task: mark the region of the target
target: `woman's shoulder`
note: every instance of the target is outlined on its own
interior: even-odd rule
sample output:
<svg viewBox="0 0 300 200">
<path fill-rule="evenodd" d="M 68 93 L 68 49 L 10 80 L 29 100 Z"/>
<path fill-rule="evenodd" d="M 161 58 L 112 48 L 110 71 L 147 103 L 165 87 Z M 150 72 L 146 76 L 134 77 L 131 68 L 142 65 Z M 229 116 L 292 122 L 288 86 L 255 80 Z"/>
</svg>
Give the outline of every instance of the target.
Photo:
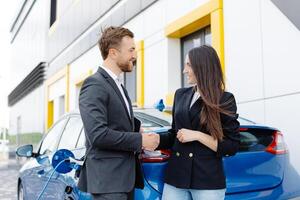
<svg viewBox="0 0 300 200">
<path fill-rule="evenodd" d="M 175 94 L 177 95 L 181 95 L 194 89 L 192 88 L 194 87 L 182 87 L 184 88 L 180 88 L 176 90 Z"/>
<path fill-rule="evenodd" d="M 237 107 L 236 109 L 236 101 L 234 95 L 231 93 L 226 91 L 226 92 L 223 93 L 222 97 L 220 102 L 223 108 L 230 111 L 236 111 Z"/>
<path fill-rule="evenodd" d="M 226 91 L 224 91 L 222 96 L 221 101 L 227 101 L 231 99 L 235 99 L 234 95 L 230 92 Z"/>
</svg>

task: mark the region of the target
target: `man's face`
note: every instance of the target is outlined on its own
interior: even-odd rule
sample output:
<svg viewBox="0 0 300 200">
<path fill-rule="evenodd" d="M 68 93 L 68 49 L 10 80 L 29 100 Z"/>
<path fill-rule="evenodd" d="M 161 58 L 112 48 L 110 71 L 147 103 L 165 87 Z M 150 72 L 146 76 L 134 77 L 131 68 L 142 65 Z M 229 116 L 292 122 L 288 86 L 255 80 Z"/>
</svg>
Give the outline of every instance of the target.
<svg viewBox="0 0 300 200">
<path fill-rule="evenodd" d="M 130 72 L 133 70 L 134 64 L 137 58 L 137 56 L 135 46 L 135 42 L 133 38 L 126 36 L 124 37 L 123 37 L 117 53 L 116 62 L 120 69 L 124 72 Z"/>
</svg>

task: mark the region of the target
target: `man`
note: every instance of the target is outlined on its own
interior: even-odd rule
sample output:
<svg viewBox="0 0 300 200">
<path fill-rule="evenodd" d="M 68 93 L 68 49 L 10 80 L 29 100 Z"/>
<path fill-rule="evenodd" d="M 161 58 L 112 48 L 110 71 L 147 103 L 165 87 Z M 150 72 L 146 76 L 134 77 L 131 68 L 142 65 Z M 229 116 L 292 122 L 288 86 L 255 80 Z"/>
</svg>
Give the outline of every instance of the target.
<svg viewBox="0 0 300 200">
<path fill-rule="evenodd" d="M 134 118 L 131 103 L 126 90 L 123 86 L 119 79 L 122 72 L 131 72 L 134 66 L 136 59 L 136 54 L 134 36 L 130 30 L 120 27 L 110 27 L 104 30 L 98 44 L 104 61 L 103 64 L 96 73 L 85 80 L 80 93 L 79 102 L 80 111 L 83 122 L 86 135 L 86 145 L 87 151 L 85 161 L 81 171 L 78 186 L 83 191 L 91 193 L 94 199 L 124 200 L 133 199 L 134 187 L 143 188 L 143 177 L 140 164 L 138 158 L 138 154 L 142 149 L 153 150 L 158 147 L 159 139 L 159 135 L 152 133 L 150 134 L 140 133 L 140 122 Z"/>
</svg>

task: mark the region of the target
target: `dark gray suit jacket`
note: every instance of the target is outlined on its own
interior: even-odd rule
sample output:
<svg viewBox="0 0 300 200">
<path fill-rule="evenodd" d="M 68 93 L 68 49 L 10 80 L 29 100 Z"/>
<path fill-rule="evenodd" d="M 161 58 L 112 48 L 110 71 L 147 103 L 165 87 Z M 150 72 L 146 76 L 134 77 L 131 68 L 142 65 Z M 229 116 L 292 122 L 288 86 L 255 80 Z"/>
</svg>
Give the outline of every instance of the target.
<svg viewBox="0 0 300 200">
<path fill-rule="evenodd" d="M 126 105 L 118 88 L 114 81 L 103 68 L 99 68 L 97 72 L 85 80 L 80 93 L 79 102 L 79 107 L 84 126 L 87 141 L 86 142 L 87 153 L 84 164 L 81 170 L 78 185 L 80 190 L 95 194 L 103 193 L 128 192 L 132 191 L 134 187 L 143 188 L 143 177 L 137 153 L 141 151 L 142 145 L 142 137 L 139 131 L 140 122 L 133 117 L 133 112 L 131 106 L 131 102 L 125 89 L 125 93 L 130 107 L 130 116 L 129 114 Z"/>
</svg>

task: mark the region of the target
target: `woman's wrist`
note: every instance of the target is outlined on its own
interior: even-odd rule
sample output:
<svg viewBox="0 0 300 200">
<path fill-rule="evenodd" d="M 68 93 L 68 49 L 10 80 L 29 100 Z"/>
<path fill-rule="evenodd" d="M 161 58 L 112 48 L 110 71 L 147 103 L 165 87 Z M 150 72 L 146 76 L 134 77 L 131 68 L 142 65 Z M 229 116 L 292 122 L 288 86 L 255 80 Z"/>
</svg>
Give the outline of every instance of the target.
<svg viewBox="0 0 300 200">
<path fill-rule="evenodd" d="M 200 131 L 194 131 L 197 132 L 197 141 L 200 141 L 198 142 L 203 143 L 204 142 L 203 139 L 203 135 L 204 133 Z"/>
<path fill-rule="evenodd" d="M 213 151 L 217 151 L 218 145 L 218 140 L 213 138 L 213 137 L 204 133 L 200 131 L 195 131 L 198 133 L 197 136 L 197 141 L 203 144 L 213 150 Z"/>
</svg>

